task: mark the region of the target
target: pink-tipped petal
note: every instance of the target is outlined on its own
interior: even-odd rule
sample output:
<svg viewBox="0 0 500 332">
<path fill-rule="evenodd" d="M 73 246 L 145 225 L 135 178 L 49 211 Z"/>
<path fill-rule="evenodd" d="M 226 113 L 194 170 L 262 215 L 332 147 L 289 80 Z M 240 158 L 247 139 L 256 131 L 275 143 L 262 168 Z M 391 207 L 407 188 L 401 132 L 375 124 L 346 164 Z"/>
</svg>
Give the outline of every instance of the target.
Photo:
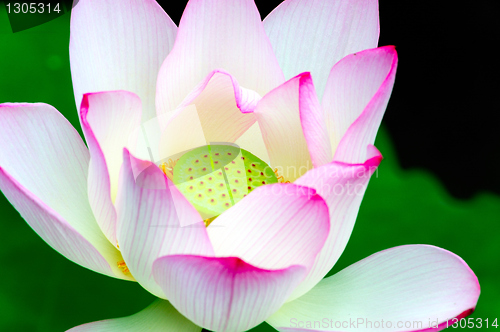
<svg viewBox="0 0 500 332">
<path fill-rule="evenodd" d="M 88 187 L 90 204 L 100 228 L 114 246 L 117 242 L 116 235 L 116 211 L 113 203 L 117 194 L 119 173 L 123 158 L 123 148 L 129 145 L 129 141 L 133 140 L 132 135 L 141 122 L 141 102 L 137 95 L 124 91 L 117 91 L 113 92 L 107 92 L 84 94 L 80 112 L 82 127 L 91 154 L 89 169 Z"/>
<path fill-rule="evenodd" d="M 377 46 L 379 34 L 378 0 L 352 0 L 348 1 L 338 0 L 285 0 L 264 19 L 264 26 L 286 79 L 290 78 L 302 72 L 308 71 L 312 73 L 318 94 L 321 98 L 324 91 L 329 72 L 333 65 L 346 55 Z"/>
<path fill-rule="evenodd" d="M 105 320 L 84 324 L 70 329 L 66 332 L 163 332 L 168 331 L 197 332 L 201 332 L 201 327 L 195 325 L 179 313 L 168 301 L 157 299 L 149 306 L 137 313 L 126 317 Z"/>
<path fill-rule="evenodd" d="M 386 46 L 357 53 L 347 56 L 334 66 L 331 70 L 322 103 L 334 153 L 334 160 L 352 163 L 359 163 L 366 160 L 366 146 L 374 143 L 376 135 L 389 100 L 394 83 L 398 59 L 394 46 Z"/>
<path fill-rule="evenodd" d="M 304 266 L 296 265 L 280 270 L 264 270 L 253 266 L 236 257 L 222 257 L 222 258 L 179 255 L 162 257 L 155 261 L 153 268 L 155 279 L 161 287 L 175 308 L 181 313 L 196 324 L 211 330 L 223 332 L 240 332 L 245 331 L 259 324 L 281 307 L 287 297 L 304 276 L 305 270 Z"/>
<path fill-rule="evenodd" d="M 91 0 L 80 0 L 71 13 L 70 57 L 72 78 L 77 107 L 79 107 L 84 93 L 115 90 L 125 90 L 134 92 L 141 98 L 144 111 L 142 115 L 143 120 L 147 120 L 156 116 L 155 103 L 156 84 L 158 72 L 162 63 L 174 44 L 177 28 L 170 18 L 154 0 L 122 0 L 118 1 L 106 0 L 95 1 Z"/>
<path fill-rule="evenodd" d="M 232 74 L 242 87 L 255 91 L 261 96 L 284 81 L 283 76 L 264 30 L 259 13 L 252 0 L 227 1 L 223 0 L 191 0 L 187 5 L 180 22 L 177 36 L 174 47 L 163 64 L 158 77 L 157 96 L 157 109 L 160 115 L 176 109 L 193 88 L 213 70 L 222 69 Z"/>
<path fill-rule="evenodd" d="M 252 112 L 261 97 L 254 92 L 240 87 L 235 79 L 228 73 L 222 70 L 215 70 L 208 75 L 184 100 L 172 116 L 168 119 L 166 127 L 163 131 L 160 147 L 162 158 L 170 157 L 176 153 L 184 151 L 213 142 L 224 142 L 233 143 L 255 123 L 256 119 Z M 246 149 L 251 147 L 241 146 Z"/>
<path fill-rule="evenodd" d="M 24 187 L 2 168 L 0 166 L 0 189 L 6 197 L 26 221 L 41 238 L 54 249 L 70 260 L 82 266 L 92 270 L 115 278 L 130 279 L 122 274 L 117 267 L 116 263 L 121 260 L 121 255 L 107 240 L 102 233 L 93 235 L 85 234 L 88 238 L 84 237 L 57 212 L 43 202 L 36 196 Z M 95 223 L 95 220 L 89 219 L 89 222 Z"/>
<path fill-rule="evenodd" d="M 280 269 L 293 265 L 301 265 L 310 268 L 328 236 L 330 225 L 327 206 L 324 200 L 311 188 L 299 186 L 292 184 L 274 184 L 257 188 L 240 202 L 222 214 L 211 223 L 207 229 L 212 245 L 217 256 L 236 256 L 257 267 L 267 269 Z"/>
<path fill-rule="evenodd" d="M 370 178 L 380 163 L 382 157 L 376 148 L 369 146 L 370 150 L 375 149 L 377 154 L 363 164 L 346 164 L 339 162 L 334 162 L 311 170 L 294 183 L 305 185 L 315 189 L 319 195 L 325 199 L 329 210 L 330 232 L 324 246 L 316 258 L 314 265 L 306 278 L 292 294 L 291 299 L 297 298 L 309 291 L 314 286 L 327 274 L 337 261 L 345 248 L 352 232 L 362 199 Z"/>
<path fill-rule="evenodd" d="M 236 110 L 239 110 L 239 113 L 252 113 L 257 103 L 261 98 L 256 92 L 241 87 L 233 76 L 229 73 L 222 69 L 218 69 L 209 73 L 190 93 L 183 101 L 180 107 L 184 107 L 190 104 L 197 105 L 197 108 L 208 109 L 204 111 L 214 113 L 219 112 L 225 114 L 217 109 L 220 107 L 225 108 L 227 113 L 229 113 L 229 109 L 236 114 Z M 204 119 L 208 123 L 211 119 Z M 211 122 L 217 122 L 212 120 Z"/>
<path fill-rule="evenodd" d="M 328 131 L 325 120 L 322 108 L 319 102 L 311 76 L 308 72 L 300 76 L 301 77 L 299 89 L 299 107 L 301 124 L 306 141 L 313 166 L 318 167 L 332 161 L 333 156 L 331 152 L 331 148 Z"/>
<path fill-rule="evenodd" d="M 331 161 L 331 155 L 327 132 L 320 106 L 316 98 L 311 78 L 309 73 L 304 73 L 291 79 L 270 92 L 260 100 L 254 112 L 257 118 L 269 155 L 271 166 L 278 169 L 285 179 L 292 182 L 311 169 Z"/>
<path fill-rule="evenodd" d="M 117 232 L 120 249 L 128 268 L 137 281 L 150 292 L 159 297 L 165 298 L 163 292 L 153 279 L 152 263 L 160 256 L 180 254 L 213 255 L 213 250 L 204 225 L 200 215 L 156 165 L 150 162 L 137 159 L 125 149 L 123 153 L 123 164 L 120 176 L 120 187 L 116 203 L 118 218 L 118 227 Z"/>
<path fill-rule="evenodd" d="M 450 252 L 436 247 L 424 245 L 406 245 L 379 252 L 346 268 L 340 272 L 323 280 L 309 292 L 297 300 L 288 303 L 266 321 L 280 331 L 410 331 L 438 331 L 446 327 L 446 322 L 455 317 L 464 317 L 474 310 L 480 293 L 480 289 L 476 276 L 461 258 Z M 313 326 L 314 322 L 326 318 L 321 326 Z M 305 329 L 306 321 L 312 325 Z"/>
<path fill-rule="evenodd" d="M 110 270 L 117 271 L 115 258 L 121 255 L 108 241 L 96 222 L 89 203 L 87 191 L 87 178 L 89 162 L 89 153 L 78 133 L 60 113 L 50 105 L 42 104 L 1 104 L 0 109 L 0 164 L 3 174 L 3 185 L 2 189 L 15 208 L 19 210 L 30 226 L 48 243 L 62 254 L 81 265 L 105 274 L 115 276 Z M 59 231 L 69 234 L 58 238 Z M 102 255 L 108 260 L 104 268 Z M 86 259 L 84 252 L 91 255 Z M 40 212 L 39 217 L 34 211 Z M 78 247 L 81 242 L 82 250 Z"/>
</svg>

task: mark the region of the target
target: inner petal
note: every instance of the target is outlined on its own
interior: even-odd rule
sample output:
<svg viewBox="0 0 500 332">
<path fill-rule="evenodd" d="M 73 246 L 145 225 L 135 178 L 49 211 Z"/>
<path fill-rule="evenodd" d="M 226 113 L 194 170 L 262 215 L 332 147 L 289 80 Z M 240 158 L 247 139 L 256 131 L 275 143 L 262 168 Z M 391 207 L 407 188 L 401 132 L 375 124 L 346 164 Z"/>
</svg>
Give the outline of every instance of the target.
<svg viewBox="0 0 500 332">
<path fill-rule="evenodd" d="M 224 144 L 212 144 L 193 149 L 181 156 L 175 163 L 171 163 L 171 167 L 160 167 L 165 170 L 170 169 L 173 182 L 182 193 L 193 205 L 197 209 L 204 219 L 208 219 L 207 225 L 216 217 L 237 203 L 256 188 L 265 185 L 279 182 L 276 174 L 269 165 L 248 151 L 234 145 Z"/>
</svg>

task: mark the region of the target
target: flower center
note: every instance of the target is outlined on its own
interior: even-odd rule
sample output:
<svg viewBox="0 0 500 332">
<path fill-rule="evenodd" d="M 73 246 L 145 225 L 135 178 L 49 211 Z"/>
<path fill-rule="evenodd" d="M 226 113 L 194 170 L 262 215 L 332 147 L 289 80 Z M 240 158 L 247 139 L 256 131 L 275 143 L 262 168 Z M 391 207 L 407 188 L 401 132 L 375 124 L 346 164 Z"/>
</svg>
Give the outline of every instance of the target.
<svg viewBox="0 0 500 332">
<path fill-rule="evenodd" d="M 175 185 L 200 213 L 206 221 L 207 226 L 213 219 L 238 202 L 257 187 L 268 184 L 280 182 L 277 176 L 268 164 L 248 151 L 232 145 L 216 145 L 212 144 L 196 148 L 186 153 L 176 162 L 165 163 L 159 166 L 167 176 L 171 177 Z"/>
</svg>

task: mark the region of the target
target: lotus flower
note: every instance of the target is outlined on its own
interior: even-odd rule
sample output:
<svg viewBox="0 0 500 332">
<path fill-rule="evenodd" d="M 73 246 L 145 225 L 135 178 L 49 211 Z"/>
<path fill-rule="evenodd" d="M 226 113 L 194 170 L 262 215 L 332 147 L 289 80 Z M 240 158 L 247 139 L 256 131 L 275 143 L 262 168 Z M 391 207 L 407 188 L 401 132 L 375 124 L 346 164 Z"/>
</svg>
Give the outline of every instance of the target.
<svg viewBox="0 0 500 332">
<path fill-rule="evenodd" d="M 0 189 L 25 220 L 50 246 L 75 263 L 111 277 L 136 281 L 159 299 L 136 315 L 81 325 L 71 331 L 199 331 L 203 328 L 218 331 L 244 331 L 266 321 L 279 331 L 334 331 L 350 329 L 396 331 L 443 329 L 453 317 L 465 317 L 474 310 L 480 291 L 476 276 L 462 259 L 443 249 L 425 245 L 402 246 L 379 252 L 323 280 L 346 247 L 367 183 L 382 157 L 373 144 L 394 83 L 398 56 L 393 46 L 377 47 L 379 31 L 378 3 L 371 0 L 285 0 L 262 22 L 252 0 L 190 0 L 178 28 L 154 0 L 80 0 L 72 12 L 70 50 L 72 79 L 82 127 L 88 149 L 78 134 L 59 112 L 47 104 L 2 104 L 0 110 Z M 208 157 L 209 172 L 202 175 L 201 158 Z M 218 156 L 226 158 L 225 166 L 217 168 Z"/>
</svg>

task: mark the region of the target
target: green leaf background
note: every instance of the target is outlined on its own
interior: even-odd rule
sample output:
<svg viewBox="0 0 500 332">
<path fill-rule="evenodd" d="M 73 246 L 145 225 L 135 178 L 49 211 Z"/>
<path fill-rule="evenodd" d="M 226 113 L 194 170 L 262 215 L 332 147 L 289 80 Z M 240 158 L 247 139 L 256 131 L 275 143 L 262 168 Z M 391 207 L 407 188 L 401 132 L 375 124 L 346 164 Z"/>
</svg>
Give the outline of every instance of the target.
<svg viewBox="0 0 500 332">
<path fill-rule="evenodd" d="M 493 320 L 500 316 L 500 240 L 500 198 L 483 192 L 467 202 L 453 199 L 444 189 L 438 178 L 423 170 L 402 170 L 387 134 L 382 126 L 376 142 L 385 159 L 371 181 L 363 202 L 355 228 L 345 252 L 330 273 L 334 273 L 363 258 L 383 249 L 406 244 L 431 244 L 447 249 L 461 256 L 478 276 L 482 291 L 476 310 L 471 317 Z M 125 316 L 141 310 L 155 298 L 135 283 L 117 280 L 92 272 L 69 261 L 48 246 L 25 222 L 4 197 L 0 194 L 0 331 L 63 331 L 76 325 L 102 319 Z M 43 102 L 55 106 L 81 133 L 72 90 L 68 51 L 69 35 L 69 13 L 43 25 L 13 34 L 8 21 L 4 6 L 0 5 L 0 102 Z M 268 325 L 262 324 L 251 331 L 274 331 Z M 459 167 L 454 160 L 449 167 Z"/>
</svg>

